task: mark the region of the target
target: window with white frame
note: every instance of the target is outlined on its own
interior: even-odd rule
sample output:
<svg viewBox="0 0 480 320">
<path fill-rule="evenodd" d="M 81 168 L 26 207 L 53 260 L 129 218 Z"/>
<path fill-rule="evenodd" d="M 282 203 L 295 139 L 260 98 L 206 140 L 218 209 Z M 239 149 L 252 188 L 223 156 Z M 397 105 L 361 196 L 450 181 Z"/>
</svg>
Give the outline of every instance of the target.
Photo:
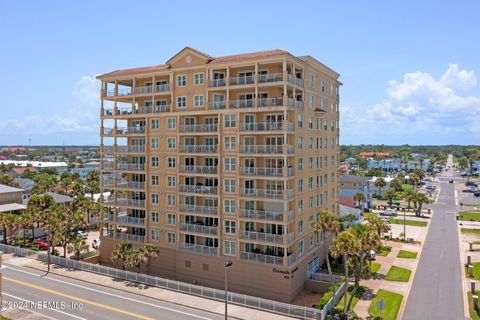
<svg viewBox="0 0 480 320">
<path fill-rule="evenodd" d="M 177 76 L 177 86 L 182 87 L 186 86 L 187 82 L 187 76 L 185 75 L 181 75 Z"/>
<path fill-rule="evenodd" d="M 313 157 L 309 157 L 308 160 L 308 167 L 309 169 L 313 169 Z"/>
<path fill-rule="evenodd" d="M 297 139 L 297 145 L 299 149 L 303 149 L 303 136 L 299 136 Z"/>
<path fill-rule="evenodd" d="M 224 127 L 227 128 L 235 128 L 236 126 L 236 115 L 232 114 L 228 114 L 224 116 Z"/>
<path fill-rule="evenodd" d="M 187 100 L 186 96 L 178 96 L 177 99 L 177 107 L 180 108 L 186 107 L 186 98 Z"/>
<path fill-rule="evenodd" d="M 151 122 L 151 128 L 154 129 L 159 129 L 159 119 L 152 119 Z"/>
<path fill-rule="evenodd" d="M 155 138 L 151 138 L 151 147 L 154 149 L 158 149 L 159 147 L 159 139 L 154 137 Z"/>
<path fill-rule="evenodd" d="M 167 224 L 170 225 L 175 225 L 176 223 L 176 215 L 172 213 L 168 213 L 167 216 Z"/>
<path fill-rule="evenodd" d="M 167 121 L 167 128 L 170 129 L 175 129 L 176 127 L 176 119 L 174 118 L 168 118 Z"/>
<path fill-rule="evenodd" d="M 167 195 L 167 205 L 170 206 L 175 206 L 176 204 L 176 195 Z"/>
<path fill-rule="evenodd" d="M 232 241 L 225 240 L 224 243 L 224 253 L 225 255 L 234 256 L 236 255 L 236 242 Z"/>
<path fill-rule="evenodd" d="M 298 234 L 301 235 L 303 234 L 304 229 L 303 220 L 300 220 L 298 223 Z"/>
<path fill-rule="evenodd" d="M 232 193 L 236 192 L 236 180 L 234 179 L 225 179 L 224 182 L 224 192 L 228 192 Z"/>
<path fill-rule="evenodd" d="M 313 137 L 309 136 L 308 139 L 308 149 L 311 149 L 309 150 L 313 149 Z"/>
<path fill-rule="evenodd" d="M 224 202 L 224 209 L 226 213 L 235 213 L 236 211 L 236 200 L 230 199 L 225 199 Z"/>
<path fill-rule="evenodd" d="M 167 232 L 167 242 L 170 244 L 175 244 L 176 242 L 176 233 L 171 232 Z"/>
<path fill-rule="evenodd" d="M 200 85 L 204 84 L 204 74 L 202 73 L 198 73 L 194 74 L 194 81 L 195 85 Z"/>
<path fill-rule="evenodd" d="M 151 195 L 151 204 L 158 204 L 159 202 L 159 195 L 155 193 L 154 193 L 152 194 Z"/>
<path fill-rule="evenodd" d="M 159 241 L 159 230 L 155 229 L 150 229 L 150 237 L 151 241 Z"/>
<path fill-rule="evenodd" d="M 297 169 L 300 171 L 304 170 L 303 169 L 303 158 L 298 158 L 297 163 Z"/>
<path fill-rule="evenodd" d="M 172 137 L 168 137 L 167 140 L 167 147 L 168 149 L 172 149 L 176 148 L 176 138 Z"/>
<path fill-rule="evenodd" d="M 159 184 L 159 176 L 157 175 L 151 175 L 151 185 L 154 186 L 158 186 Z"/>
<path fill-rule="evenodd" d="M 300 113 L 298 113 L 297 118 L 297 126 L 298 128 L 302 128 L 303 126 L 303 115 Z"/>
<path fill-rule="evenodd" d="M 204 106 L 204 96 L 202 95 L 195 95 L 194 98 L 194 106 L 196 107 L 200 107 Z"/>
<path fill-rule="evenodd" d="M 321 92 L 324 93 L 325 91 L 326 84 L 325 80 L 322 80 L 321 83 Z"/>
<path fill-rule="evenodd" d="M 232 151 L 236 150 L 236 137 L 234 136 L 226 136 L 224 139 L 224 146 L 225 150 L 232 150 Z"/>
<path fill-rule="evenodd" d="M 299 179 L 297 182 L 297 191 L 299 192 L 303 192 L 303 179 Z"/>
<path fill-rule="evenodd" d="M 150 221 L 153 223 L 159 223 L 160 217 L 159 218 L 159 213 L 157 212 L 151 212 L 150 215 Z"/>
<path fill-rule="evenodd" d="M 167 176 L 167 186 L 170 187 L 175 187 L 176 185 L 176 176 Z"/>
<path fill-rule="evenodd" d="M 310 209 L 313 208 L 314 204 L 314 200 L 313 196 L 309 196 L 309 205 L 308 205 Z"/>
<path fill-rule="evenodd" d="M 313 129 L 313 118 L 314 117 L 310 116 L 308 118 L 308 125 L 309 129 Z"/>
<path fill-rule="evenodd" d="M 311 74 L 309 76 L 309 87 L 312 88 L 313 88 L 314 84 L 314 76 L 315 75 Z"/>
<path fill-rule="evenodd" d="M 298 255 L 300 256 L 304 254 L 304 242 L 302 239 L 300 242 L 299 240 L 298 247 Z"/>
<path fill-rule="evenodd" d="M 151 167 L 158 167 L 159 165 L 159 157 L 155 156 L 154 156 L 152 157 L 151 158 Z"/>
<path fill-rule="evenodd" d="M 176 158 L 172 157 L 168 157 L 167 160 L 167 167 L 170 168 L 175 168 L 176 166 Z"/>
<path fill-rule="evenodd" d="M 314 97 L 312 94 L 309 98 L 309 107 L 312 108 L 314 107 Z"/>
<path fill-rule="evenodd" d="M 231 220 L 225 220 L 224 223 L 224 230 L 225 234 L 235 234 L 236 232 L 236 222 Z"/>
<path fill-rule="evenodd" d="M 235 171 L 236 169 L 236 158 L 229 157 L 225 157 L 224 160 L 224 170 L 227 171 Z"/>
<path fill-rule="evenodd" d="M 309 177 L 308 180 L 308 185 L 310 192 L 313 188 L 313 177 Z"/>
<path fill-rule="evenodd" d="M 299 200 L 297 204 L 298 208 L 299 215 L 300 214 L 304 213 L 303 212 L 304 205 L 304 201 L 303 200 Z"/>
</svg>

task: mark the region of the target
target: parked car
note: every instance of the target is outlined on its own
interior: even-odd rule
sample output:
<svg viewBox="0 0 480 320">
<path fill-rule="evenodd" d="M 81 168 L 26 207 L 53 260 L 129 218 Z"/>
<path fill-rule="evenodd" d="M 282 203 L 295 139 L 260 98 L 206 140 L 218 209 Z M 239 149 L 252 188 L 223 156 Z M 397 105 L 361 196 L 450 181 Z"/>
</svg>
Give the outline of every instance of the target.
<svg viewBox="0 0 480 320">
<path fill-rule="evenodd" d="M 428 190 L 436 190 L 437 187 L 434 185 L 426 185 L 425 189 L 426 188 Z"/>
<path fill-rule="evenodd" d="M 101 241 L 99 240 L 101 239 L 96 238 L 98 239 L 94 239 L 92 242 L 92 248 L 97 249 L 99 249 Z"/>
<path fill-rule="evenodd" d="M 478 184 L 472 181 L 467 181 L 466 183 L 465 181 L 465 186 L 467 187 L 471 186 L 476 187 L 478 187 Z"/>
<path fill-rule="evenodd" d="M 45 240 L 37 239 L 30 243 L 27 243 L 26 246 L 27 248 L 32 247 L 38 247 L 39 250 L 47 250 L 48 248 L 48 244 Z"/>
<path fill-rule="evenodd" d="M 449 183 L 453 183 L 455 182 L 451 179 L 450 181 L 449 179 Z"/>
<path fill-rule="evenodd" d="M 461 191 L 469 193 L 474 193 L 478 191 L 477 187 L 473 186 L 467 186 L 466 188 Z"/>
<path fill-rule="evenodd" d="M 478 190 L 474 192 L 474 196 L 476 197 L 480 197 L 480 191 Z"/>
<path fill-rule="evenodd" d="M 395 210 L 391 209 L 388 209 L 386 210 L 382 212 L 381 211 L 381 215 L 388 216 L 397 216 L 397 214 Z"/>
<path fill-rule="evenodd" d="M 78 230 L 77 232 L 77 236 L 83 239 L 86 239 L 88 236 L 88 232 L 87 232 L 84 230 Z"/>
</svg>

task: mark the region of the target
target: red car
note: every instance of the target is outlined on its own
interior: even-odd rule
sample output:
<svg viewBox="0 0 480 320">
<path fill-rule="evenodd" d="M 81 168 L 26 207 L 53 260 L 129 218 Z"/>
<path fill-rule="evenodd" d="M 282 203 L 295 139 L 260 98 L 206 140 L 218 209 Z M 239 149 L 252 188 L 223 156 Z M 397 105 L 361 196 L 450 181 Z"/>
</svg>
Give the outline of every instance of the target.
<svg viewBox="0 0 480 320">
<path fill-rule="evenodd" d="M 38 246 L 39 250 L 46 250 L 48 249 L 48 245 L 47 241 L 38 239 L 32 242 L 27 244 L 26 247 L 37 246 Z"/>
</svg>

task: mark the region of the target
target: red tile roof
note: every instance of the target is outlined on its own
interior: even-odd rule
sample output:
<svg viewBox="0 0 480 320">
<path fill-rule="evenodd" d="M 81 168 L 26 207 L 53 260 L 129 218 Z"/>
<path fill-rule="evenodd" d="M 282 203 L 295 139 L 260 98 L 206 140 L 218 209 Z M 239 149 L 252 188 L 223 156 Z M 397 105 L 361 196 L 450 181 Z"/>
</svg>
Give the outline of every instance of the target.
<svg viewBox="0 0 480 320">
<path fill-rule="evenodd" d="M 165 70 L 169 68 L 169 65 L 167 65 L 163 64 L 163 65 L 150 66 L 144 67 L 133 68 L 118 70 L 104 74 L 103 74 L 98 77 L 119 76 L 140 73 L 144 73 L 161 71 Z"/>
<path fill-rule="evenodd" d="M 272 50 L 260 51 L 256 52 L 248 53 L 218 57 L 216 58 L 212 61 L 209 63 L 220 63 L 225 62 L 240 61 L 253 59 L 264 58 L 281 55 L 288 54 L 289 52 L 283 50 L 277 49 Z"/>
<path fill-rule="evenodd" d="M 3 147 L 0 151 L 3 152 L 9 151 L 14 152 L 21 151 L 25 151 L 28 149 L 24 147 Z"/>
<path fill-rule="evenodd" d="M 391 153 L 389 152 L 362 152 L 358 154 L 360 155 L 358 156 L 363 157 L 386 157 L 391 156 Z"/>
</svg>

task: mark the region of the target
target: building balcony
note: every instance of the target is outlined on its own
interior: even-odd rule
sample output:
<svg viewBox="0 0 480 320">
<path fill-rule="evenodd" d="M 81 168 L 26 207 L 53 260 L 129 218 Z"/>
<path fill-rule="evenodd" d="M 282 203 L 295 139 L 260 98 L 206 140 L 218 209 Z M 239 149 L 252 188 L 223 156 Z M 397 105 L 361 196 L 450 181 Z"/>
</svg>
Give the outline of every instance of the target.
<svg viewBox="0 0 480 320">
<path fill-rule="evenodd" d="M 145 236 L 141 236 L 127 233 L 119 232 L 111 232 L 113 233 L 109 233 L 104 237 L 111 239 L 115 239 L 119 241 L 121 241 L 125 240 L 129 242 L 140 243 L 145 243 Z"/>
<path fill-rule="evenodd" d="M 293 177 L 294 175 L 294 168 L 292 167 L 273 168 L 265 167 L 241 167 L 240 170 L 240 175 L 245 176 L 257 176 L 280 177 Z"/>
<path fill-rule="evenodd" d="M 225 109 L 226 107 L 226 102 L 224 101 L 210 101 L 208 104 L 208 109 L 215 110 L 221 109 Z"/>
<path fill-rule="evenodd" d="M 288 107 L 290 108 L 303 109 L 304 107 L 304 101 L 300 101 L 295 99 L 288 99 Z"/>
<path fill-rule="evenodd" d="M 117 189 L 125 189 L 140 190 L 144 190 L 145 188 L 145 182 L 128 181 L 122 180 L 117 180 L 115 184 L 113 180 L 107 180 L 103 181 L 103 183 L 104 188 L 105 187 Z"/>
<path fill-rule="evenodd" d="M 135 87 L 134 90 L 135 95 L 143 95 L 147 94 L 160 93 L 169 92 L 170 90 L 170 85 L 168 84 L 161 84 L 163 85 L 147 86 Z"/>
<path fill-rule="evenodd" d="M 253 253 L 251 252 L 240 252 L 240 259 L 252 262 L 267 264 L 282 266 L 283 265 L 284 257 L 278 256 L 269 255 Z"/>
<path fill-rule="evenodd" d="M 230 100 L 229 103 L 229 108 L 239 109 L 240 108 L 252 108 L 254 105 L 254 99 L 244 99 L 242 100 Z"/>
<path fill-rule="evenodd" d="M 199 174 L 217 174 L 217 166 L 187 166 L 183 165 L 181 166 L 180 167 L 180 173 Z"/>
<path fill-rule="evenodd" d="M 211 87 L 222 87 L 226 86 L 226 80 L 224 79 L 215 79 L 213 80 L 209 80 L 208 86 Z"/>
<path fill-rule="evenodd" d="M 304 84 L 304 83 L 303 79 L 298 78 L 295 76 L 291 74 L 289 74 L 287 78 L 288 78 L 288 82 L 296 86 L 303 88 Z"/>
<path fill-rule="evenodd" d="M 271 122 L 249 123 L 241 123 L 240 126 L 240 131 L 252 132 L 273 131 L 287 131 L 292 132 L 294 131 L 294 127 L 293 123 L 281 121 L 282 122 Z"/>
<path fill-rule="evenodd" d="M 141 171 L 145 171 L 145 164 L 131 163 L 117 163 L 116 166 L 116 170 L 123 171 L 134 171 L 136 172 Z M 113 169 L 113 165 L 112 163 L 112 167 Z"/>
<path fill-rule="evenodd" d="M 183 243 L 184 242 L 180 243 L 180 250 L 194 253 L 202 255 L 215 256 L 218 254 L 218 248 L 216 247 L 207 246 L 195 244 Z"/>
<path fill-rule="evenodd" d="M 240 196 L 250 198 L 275 199 L 273 200 L 290 200 L 294 198 L 294 190 L 290 189 L 286 190 L 266 189 L 240 188 Z"/>
<path fill-rule="evenodd" d="M 282 212 L 268 211 L 258 210 L 240 209 L 240 217 L 245 219 L 254 220 L 258 220 L 268 222 L 286 222 L 291 223 L 294 219 L 294 211 L 292 210 L 288 212 Z"/>
<path fill-rule="evenodd" d="M 180 145 L 180 152 L 187 153 L 217 153 L 217 145 Z"/>
<path fill-rule="evenodd" d="M 245 85 L 249 85 L 254 84 L 254 77 L 252 76 L 244 76 L 240 77 L 230 77 L 230 82 L 229 82 L 231 86 Z"/>
<path fill-rule="evenodd" d="M 285 154 L 283 153 L 293 154 L 294 152 L 294 146 L 292 145 L 285 145 L 287 146 L 281 145 L 241 145 L 240 148 L 240 153 L 251 154 Z"/>
<path fill-rule="evenodd" d="M 131 145 L 129 146 L 118 146 L 117 148 L 117 152 L 120 153 L 145 153 L 145 145 Z"/>
<path fill-rule="evenodd" d="M 145 134 L 145 127 L 143 126 L 141 127 L 137 127 L 119 128 L 117 127 L 115 134 L 120 135 L 129 135 L 138 134 L 142 135 Z"/>
<path fill-rule="evenodd" d="M 191 233 L 195 233 L 205 235 L 213 236 L 217 236 L 218 234 L 218 227 L 214 226 L 207 226 L 196 224 L 187 223 L 183 223 L 181 224 L 180 225 L 180 229 L 182 232 Z"/>
<path fill-rule="evenodd" d="M 113 206 L 122 207 L 135 208 L 144 209 L 145 207 L 145 200 L 138 200 L 122 198 L 120 199 L 115 199 L 117 200 L 112 199 L 104 202 L 105 206 Z"/>
<path fill-rule="evenodd" d="M 285 105 L 282 97 L 275 97 L 271 98 L 267 98 L 259 99 L 258 98 L 257 107 L 261 108 L 264 107 L 280 107 Z"/>
<path fill-rule="evenodd" d="M 209 186 L 191 185 L 180 185 L 180 192 L 187 193 L 205 194 L 210 195 L 217 195 L 218 193 L 218 188 L 213 186 Z"/>
<path fill-rule="evenodd" d="M 283 82 L 283 74 L 281 73 L 276 73 L 274 74 L 264 74 L 258 75 L 258 82 L 259 84 L 268 83 Z"/>
<path fill-rule="evenodd" d="M 196 205 L 184 204 L 180 204 L 180 211 L 181 213 L 192 214 L 196 214 L 210 216 L 218 216 L 218 207 L 206 206 Z"/>
<path fill-rule="evenodd" d="M 147 219 L 143 218 L 133 217 L 126 214 L 126 212 L 124 213 L 119 213 L 119 214 L 116 218 L 116 223 L 120 225 L 134 226 L 145 227 L 145 220 Z"/>
<path fill-rule="evenodd" d="M 217 132 L 218 130 L 218 125 L 216 124 L 196 124 L 194 125 L 181 125 L 179 129 L 181 133 L 202 133 Z"/>
<path fill-rule="evenodd" d="M 285 234 L 274 234 L 262 232 L 257 232 L 244 230 L 240 230 L 240 239 L 245 240 L 253 241 L 263 243 L 271 243 L 279 245 L 288 245 L 294 241 L 294 237 L 293 233 Z"/>
</svg>

